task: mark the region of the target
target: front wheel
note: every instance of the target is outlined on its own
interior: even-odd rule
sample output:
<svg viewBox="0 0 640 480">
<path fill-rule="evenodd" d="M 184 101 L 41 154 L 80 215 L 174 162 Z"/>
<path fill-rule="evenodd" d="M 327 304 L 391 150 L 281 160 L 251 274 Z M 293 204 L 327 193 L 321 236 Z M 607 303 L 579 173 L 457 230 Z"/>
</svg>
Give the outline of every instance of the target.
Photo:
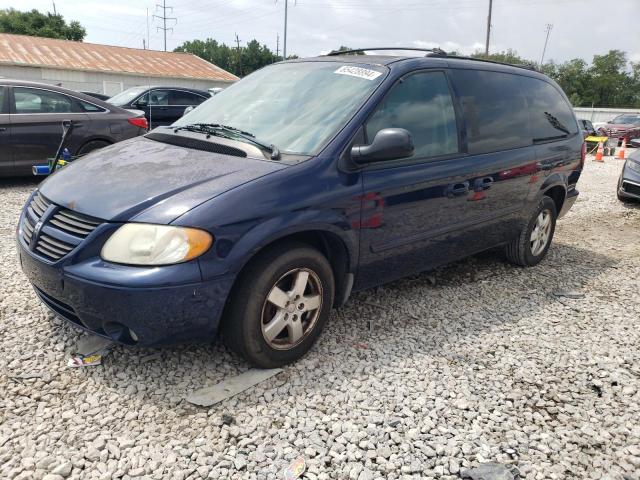
<svg viewBox="0 0 640 480">
<path fill-rule="evenodd" d="M 260 254 L 242 273 L 236 285 L 223 320 L 222 331 L 225 342 L 232 350 L 244 357 L 251 363 L 262 368 L 275 368 L 292 362 L 302 357 L 314 344 L 328 319 L 334 298 L 334 281 L 332 269 L 328 261 L 318 250 L 301 243 L 288 242 L 272 248 Z"/>
<path fill-rule="evenodd" d="M 533 266 L 538 264 L 546 255 L 551 244 L 555 230 L 557 215 L 555 203 L 550 197 L 544 196 L 535 210 L 529 221 L 515 240 L 506 246 L 506 255 L 509 261 L 517 265 L 524 266 Z"/>
</svg>

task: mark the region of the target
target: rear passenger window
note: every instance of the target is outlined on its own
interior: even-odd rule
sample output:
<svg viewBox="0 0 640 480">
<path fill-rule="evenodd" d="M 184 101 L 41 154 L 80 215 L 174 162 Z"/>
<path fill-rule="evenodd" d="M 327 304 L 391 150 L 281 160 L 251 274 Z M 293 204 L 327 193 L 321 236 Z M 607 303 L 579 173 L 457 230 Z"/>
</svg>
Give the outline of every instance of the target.
<svg viewBox="0 0 640 480">
<path fill-rule="evenodd" d="M 77 99 L 84 112 L 104 112 L 107 111 L 103 108 L 88 102 L 81 100 Z"/>
<path fill-rule="evenodd" d="M 555 87 L 544 81 L 529 77 L 521 77 L 522 86 L 529 105 L 530 119 L 530 131 L 534 141 L 542 141 L 565 137 L 577 132 L 577 126 L 573 112 L 569 104 Z"/>
<path fill-rule="evenodd" d="M 199 105 L 201 103 L 206 99 L 201 96 L 190 92 L 175 90 L 171 90 L 169 99 L 170 105 L 183 106 Z"/>
<path fill-rule="evenodd" d="M 466 122 L 469 154 L 480 154 L 523 147 L 531 144 L 531 139 L 528 132 L 528 123 L 529 119 L 524 96 L 521 91 L 519 76 L 505 73 L 473 70 L 459 70 L 453 69 L 452 74 L 456 90 L 461 102 Z"/>
<path fill-rule="evenodd" d="M 384 98 L 368 121 L 365 128 L 368 144 L 372 141 L 378 131 L 387 128 L 404 128 L 410 132 L 414 141 L 415 149 L 412 158 L 419 158 L 439 156 L 458 152 L 458 139 L 455 113 L 447 80 L 443 72 L 421 72 L 406 77 L 394 86 Z"/>
</svg>

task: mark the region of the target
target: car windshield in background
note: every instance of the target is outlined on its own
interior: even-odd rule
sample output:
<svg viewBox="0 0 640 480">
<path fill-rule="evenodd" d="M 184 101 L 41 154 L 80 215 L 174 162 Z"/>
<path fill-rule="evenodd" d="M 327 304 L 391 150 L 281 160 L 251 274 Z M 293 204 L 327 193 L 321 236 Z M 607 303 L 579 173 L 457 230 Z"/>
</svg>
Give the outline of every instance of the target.
<svg viewBox="0 0 640 480">
<path fill-rule="evenodd" d="M 387 72 L 386 67 L 364 65 L 360 66 L 323 62 L 303 62 L 274 65 L 261 69 L 218 94 L 173 124 L 175 127 L 196 124 L 217 124 L 229 126 L 248 132 L 265 142 L 276 145 L 283 153 L 307 155 L 317 154 L 324 144 L 341 129 L 383 80 Z"/>
<path fill-rule="evenodd" d="M 144 87 L 133 87 L 122 92 L 108 99 L 107 102 L 114 105 L 118 106 L 122 106 L 128 104 L 133 100 L 144 92 L 148 88 Z"/>
<path fill-rule="evenodd" d="M 640 115 L 622 115 L 613 119 L 610 123 L 613 124 L 627 124 L 640 125 Z"/>
</svg>

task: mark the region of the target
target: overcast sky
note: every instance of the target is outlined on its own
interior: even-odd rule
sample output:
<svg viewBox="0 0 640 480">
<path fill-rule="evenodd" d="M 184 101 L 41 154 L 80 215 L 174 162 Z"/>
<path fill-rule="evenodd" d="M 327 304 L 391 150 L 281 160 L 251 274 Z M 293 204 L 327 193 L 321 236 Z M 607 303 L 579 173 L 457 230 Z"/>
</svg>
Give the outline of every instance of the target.
<svg viewBox="0 0 640 480">
<path fill-rule="evenodd" d="M 441 47 L 447 50 L 455 49 L 466 54 L 484 48 L 488 0 L 297 0 L 289 0 L 288 52 L 304 56 L 320 54 L 344 44 L 351 47 L 392 46 Z M 600 0 L 494 0 L 492 25 L 491 52 L 512 48 L 524 57 L 539 61 L 544 44 L 547 24 L 553 24 L 545 59 L 560 61 L 580 57 L 590 61 L 593 55 L 616 49 L 626 50 L 631 60 L 640 61 L 640 0 L 612 0 L 605 4 Z M 275 50 L 278 33 L 282 49 L 284 16 L 284 0 L 166 0 L 166 5 L 174 8 L 166 14 L 178 20 L 166 23 L 174 29 L 167 33 L 167 48 L 171 50 L 187 40 L 211 38 L 234 45 L 236 32 L 242 45 L 253 38 Z M 68 20 L 79 20 L 88 32 L 85 41 L 140 48 L 147 33 L 147 8 L 149 13 L 149 36 L 151 49 L 163 49 L 162 33 L 156 29 L 162 22 L 150 16 L 163 14 L 155 5 L 164 0 L 55 0 L 56 10 Z M 53 2 L 49 0 L 0 0 L 0 8 L 53 10 Z"/>
</svg>

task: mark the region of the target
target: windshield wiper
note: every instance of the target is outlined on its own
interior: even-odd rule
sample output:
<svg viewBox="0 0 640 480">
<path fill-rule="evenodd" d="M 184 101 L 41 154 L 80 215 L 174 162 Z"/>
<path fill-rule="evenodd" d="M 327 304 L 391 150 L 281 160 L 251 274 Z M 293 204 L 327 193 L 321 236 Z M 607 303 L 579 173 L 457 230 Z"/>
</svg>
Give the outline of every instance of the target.
<svg viewBox="0 0 640 480">
<path fill-rule="evenodd" d="M 253 134 L 227 125 L 203 123 L 196 123 L 183 126 L 174 127 L 174 132 L 184 130 L 203 133 L 229 139 L 236 140 L 239 138 L 264 150 L 269 152 L 272 160 L 279 160 L 281 156 L 280 152 L 276 145 L 272 144 L 268 144 L 257 139 Z"/>
</svg>

